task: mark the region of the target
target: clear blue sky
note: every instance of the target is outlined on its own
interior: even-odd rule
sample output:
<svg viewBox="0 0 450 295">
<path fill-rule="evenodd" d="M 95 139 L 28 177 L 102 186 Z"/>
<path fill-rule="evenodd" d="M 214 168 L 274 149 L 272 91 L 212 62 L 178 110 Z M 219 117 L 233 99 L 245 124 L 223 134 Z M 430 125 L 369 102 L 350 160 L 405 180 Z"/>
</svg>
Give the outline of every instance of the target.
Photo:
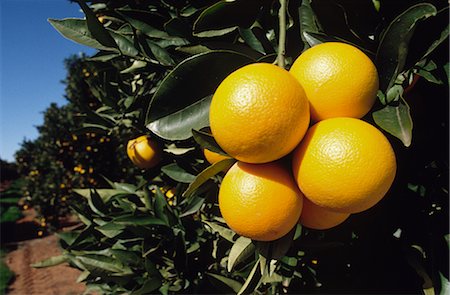
<svg viewBox="0 0 450 295">
<path fill-rule="evenodd" d="M 62 105 L 66 103 L 64 96 L 64 86 L 61 82 L 65 77 L 64 59 L 73 54 L 85 53 L 91 55 L 95 52 L 93 49 L 77 44 L 62 37 L 48 22 L 47 18 L 83 17 L 78 5 L 67 0 L 0 0 L 0 154 L 0 158 L 13 162 L 15 151 L 19 149 L 21 142 L 25 139 L 35 139 L 38 134 L 35 126 L 41 125 L 43 121 L 43 111 L 53 102 Z"/>
</svg>

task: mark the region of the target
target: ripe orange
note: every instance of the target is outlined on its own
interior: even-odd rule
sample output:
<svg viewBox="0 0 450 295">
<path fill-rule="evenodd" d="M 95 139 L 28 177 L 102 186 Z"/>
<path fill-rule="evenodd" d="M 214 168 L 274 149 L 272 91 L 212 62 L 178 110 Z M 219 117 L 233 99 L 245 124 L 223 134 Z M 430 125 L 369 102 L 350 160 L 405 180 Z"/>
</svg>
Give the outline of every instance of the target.
<svg viewBox="0 0 450 295">
<path fill-rule="evenodd" d="M 135 139 L 128 141 L 127 148 L 127 152 L 128 156 L 133 163 L 139 168 L 144 169 L 151 168 L 155 166 L 161 161 L 162 151 L 160 147 L 155 141 L 151 140 L 149 136 L 143 135 Z"/>
<path fill-rule="evenodd" d="M 290 73 L 295 76 L 303 87 L 310 103 L 311 111 L 311 117 L 313 121 L 319 121 L 327 118 L 338 117 L 349 117 L 360 118 L 367 114 L 373 105 L 376 99 L 376 95 L 379 85 L 379 80 L 376 68 L 372 61 L 362 51 L 355 47 L 344 43 L 334 42 L 330 42 L 317 45 L 303 52 L 296 60 L 290 69 Z"/>
<path fill-rule="evenodd" d="M 213 164 L 225 159 L 229 159 L 230 157 L 214 152 L 207 149 L 204 149 L 203 152 L 205 159 L 211 164 Z"/>
<path fill-rule="evenodd" d="M 334 211 L 346 213 L 354 213 L 366 210 L 374 205 L 383 198 L 393 182 L 396 171 L 396 161 L 394 152 L 387 138 L 375 127 L 361 120 L 352 118 L 331 118 L 317 123 L 309 129 L 303 140 L 293 153 L 293 172 L 300 189 L 308 199 L 317 205 Z"/>
<path fill-rule="evenodd" d="M 302 212 L 300 218 L 300 224 L 306 227 L 313 229 L 323 230 L 331 228 L 336 226 L 344 222 L 350 215 L 349 213 L 342 213 L 328 210 L 325 208 L 316 205 L 310 201 L 305 197 L 303 200 L 303 207 Z"/>
<path fill-rule="evenodd" d="M 297 224 L 302 208 L 303 196 L 298 189 L 292 176 L 279 162 L 274 162 L 263 164 L 250 164 L 242 162 L 238 162 L 232 166 L 223 179 L 219 192 L 219 207 L 223 217 L 230 228 L 240 235 L 256 240 L 263 241 L 270 241 L 275 240 L 285 235 Z"/>
<path fill-rule="evenodd" d="M 309 106 L 303 89 L 296 79 L 285 70 L 272 64 L 256 63 L 240 68 L 224 79 L 215 92 L 212 101 L 210 109 L 210 125 L 213 136 L 224 151 L 232 157 L 248 163 L 264 163 L 276 160 L 288 154 L 296 147 L 303 137 L 308 127 L 310 119 L 309 114 Z"/>
</svg>

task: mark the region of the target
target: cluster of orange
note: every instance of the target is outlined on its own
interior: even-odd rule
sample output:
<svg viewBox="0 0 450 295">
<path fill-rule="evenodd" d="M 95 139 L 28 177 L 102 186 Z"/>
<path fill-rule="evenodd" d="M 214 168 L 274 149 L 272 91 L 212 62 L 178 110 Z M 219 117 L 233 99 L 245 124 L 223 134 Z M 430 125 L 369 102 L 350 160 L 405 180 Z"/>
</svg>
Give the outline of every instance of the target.
<svg viewBox="0 0 450 295">
<path fill-rule="evenodd" d="M 255 240 L 270 241 L 284 236 L 299 222 L 307 227 L 317 229 L 327 229 L 342 223 L 351 214 L 367 210 L 383 198 L 393 182 L 396 170 L 395 155 L 386 137 L 375 127 L 359 119 L 369 112 L 375 101 L 378 88 L 378 77 L 376 67 L 364 53 L 355 47 L 344 43 L 331 42 L 315 46 L 302 53 L 294 63 L 289 72 L 272 64 L 258 63 L 245 66 L 237 70 L 224 79 L 215 92 L 210 109 L 210 125 L 213 136 L 224 151 L 238 161 L 225 175 L 219 191 L 219 206 L 226 223 L 239 234 Z"/>
</svg>

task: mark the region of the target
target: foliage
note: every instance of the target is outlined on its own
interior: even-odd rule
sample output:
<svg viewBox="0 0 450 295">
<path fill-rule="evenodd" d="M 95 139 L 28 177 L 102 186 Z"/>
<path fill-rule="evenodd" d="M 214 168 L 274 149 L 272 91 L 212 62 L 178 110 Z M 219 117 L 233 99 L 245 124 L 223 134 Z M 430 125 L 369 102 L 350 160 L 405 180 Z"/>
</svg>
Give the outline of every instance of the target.
<svg viewBox="0 0 450 295">
<path fill-rule="evenodd" d="M 72 57 L 66 61 L 68 76 L 65 82 L 68 104 L 60 106 L 53 103 L 44 111 L 44 123 L 37 127 L 40 136 L 34 140 L 25 140 L 16 156 L 19 171 L 24 178 L 23 192 L 27 203 L 35 207 L 43 219 L 50 225 L 57 226 L 59 222 L 59 218 L 64 216 L 69 212 L 68 205 L 81 200 L 72 194 L 73 187 L 86 187 L 92 185 L 106 186 L 102 175 L 120 180 L 125 180 L 136 170 L 128 161 L 126 157 L 116 151 L 123 149 L 123 143 L 117 139 L 117 135 L 113 133 L 107 135 L 97 134 L 87 130 L 79 131 L 84 120 L 80 105 L 93 105 L 92 95 L 84 79 L 88 77 L 89 73 L 83 65 L 83 58 Z M 126 129 L 120 135 L 126 135 Z"/>
<path fill-rule="evenodd" d="M 8 267 L 3 261 L 5 254 L 2 248 L 0 251 L 0 294 L 6 294 L 6 290 L 10 282 L 14 275 Z"/>
<path fill-rule="evenodd" d="M 448 10 L 444 1 L 411 4 L 407 1 L 289 1 L 287 28 L 278 20 L 278 1 L 197 1 L 91 1 L 89 5 L 79 0 L 87 19 L 49 20 L 65 38 L 100 50 L 88 62 L 91 74 L 86 81 L 95 101 L 92 105 L 81 102 L 85 129 L 106 135 L 121 129 L 150 134 L 166 147 L 163 163 L 156 168 L 146 171 L 138 184 L 110 182 L 111 189 L 77 190 L 89 203 L 73 206 L 86 227 L 61 237 L 65 254 L 37 266 L 46 266 L 67 261 L 84 271 L 81 280 L 108 293 L 130 292 L 140 294 L 158 291 L 162 293 L 243 292 L 270 293 L 293 292 L 340 292 L 415 293 L 433 288 L 437 292 L 446 286 L 447 266 L 441 257 L 448 257 L 448 227 L 445 220 L 448 215 L 448 146 L 438 141 L 448 137 L 448 102 L 442 99 L 448 92 L 448 75 L 448 59 L 444 53 L 448 51 Z M 351 217 L 340 227 L 324 232 L 297 228 L 281 239 L 270 243 L 255 242 L 236 235 L 223 223 L 215 203 L 223 169 L 231 166 L 234 160 L 224 160 L 208 167 L 201 157 L 201 146 L 222 153 L 207 129 L 210 98 L 220 81 L 237 67 L 257 61 L 273 62 L 282 55 L 280 37 L 286 29 L 285 58 L 287 68 L 304 49 L 322 42 L 338 40 L 355 44 L 375 60 L 381 81 L 378 103 L 366 118 L 391 134 L 400 166 L 395 184 L 386 198 L 371 210 Z M 415 87 L 431 99 L 408 97 L 418 74 L 422 78 Z M 172 199 L 160 192 L 175 187 Z"/>
</svg>

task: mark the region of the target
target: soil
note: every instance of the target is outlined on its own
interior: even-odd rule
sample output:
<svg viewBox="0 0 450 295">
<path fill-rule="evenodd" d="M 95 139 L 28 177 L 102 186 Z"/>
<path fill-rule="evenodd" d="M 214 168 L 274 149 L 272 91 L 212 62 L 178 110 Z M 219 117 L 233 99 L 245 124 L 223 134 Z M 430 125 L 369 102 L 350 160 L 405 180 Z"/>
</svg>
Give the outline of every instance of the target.
<svg viewBox="0 0 450 295">
<path fill-rule="evenodd" d="M 7 294 L 14 295 L 59 295 L 82 294 L 86 291 L 86 286 L 82 283 L 75 283 L 81 271 L 71 267 L 66 263 L 52 267 L 36 269 L 31 267 L 30 265 L 53 256 L 57 256 L 61 253 L 57 236 L 53 234 L 41 237 L 37 237 L 38 229 L 38 224 L 34 221 L 35 217 L 33 210 L 24 211 L 25 217 L 17 221 L 13 227 L 9 227 L 8 241 L 6 244 L 7 249 L 16 248 L 7 254 L 5 261 L 7 265 L 16 276 L 8 287 Z M 62 228 L 62 230 L 67 230 L 67 228 Z"/>
</svg>

